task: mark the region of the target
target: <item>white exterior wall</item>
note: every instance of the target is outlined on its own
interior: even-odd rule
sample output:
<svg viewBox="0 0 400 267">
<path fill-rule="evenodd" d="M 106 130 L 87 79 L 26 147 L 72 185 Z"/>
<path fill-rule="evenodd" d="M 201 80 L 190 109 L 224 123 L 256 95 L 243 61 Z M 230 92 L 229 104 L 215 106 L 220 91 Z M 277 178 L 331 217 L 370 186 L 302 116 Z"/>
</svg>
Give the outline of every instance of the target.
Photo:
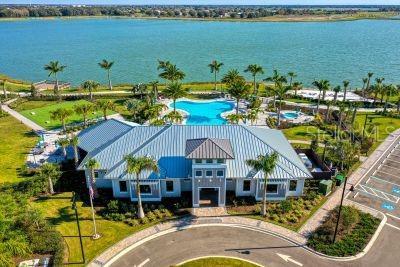
<svg viewBox="0 0 400 267">
<path fill-rule="evenodd" d="M 299 179 L 298 178 L 297 183 L 296 191 L 289 191 L 290 180 L 288 180 L 287 185 L 286 197 L 287 196 L 302 196 L 303 194 L 304 185 L 305 181 L 304 179 Z"/>
<path fill-rule="evenodd" d="M 112 182 L 113 196 L 117 198 L 129 198 L 130 196 L 129 191 L 130 193 L 130 185 L 129 181 L 125 180 L 127 184 L 127 190 L 126 192 L 122 192 L 120 191 L 119 182 L 121 180 L 117 179 L 113 179 Z"/>
<path fill-rule="evenodd" d="M 254 179 L 247 179 L 242 178 L 238 179 L 234 179 L 236 180 L 236 188 L 235 193 L 236 191 L 236 196 L 255 196 L 256 184 L 256 180 Z M 251 180 L 250 191 L 243 191 L 243 181 L 246 180 Z"/>
<path fill-rule="evenodd" d="M 96 178 L 96 182 L 95 183 L 97 188 L 111 188 L 113 187 L 112 182 L 110 179 L 104 179 L 106 172 L 105 170 L 99 170 L 98 173 L 98 178 Z M 90 175 L 90 171 L 86 170 L 85 171 L 86 183 L 87 187 L 89 187 Z"/>
<path fill-rule="evenodd" d="M 180 197 L 181 195 L 181 179 L 177 178 L 179 179 L 166 179 L 161 181 L 161 193 L 162 197 Z M 166 189 L 166 181 L 173 181 L 173 187 L 174 191 L 172 192 L 167 192 Z"/>
</svg>

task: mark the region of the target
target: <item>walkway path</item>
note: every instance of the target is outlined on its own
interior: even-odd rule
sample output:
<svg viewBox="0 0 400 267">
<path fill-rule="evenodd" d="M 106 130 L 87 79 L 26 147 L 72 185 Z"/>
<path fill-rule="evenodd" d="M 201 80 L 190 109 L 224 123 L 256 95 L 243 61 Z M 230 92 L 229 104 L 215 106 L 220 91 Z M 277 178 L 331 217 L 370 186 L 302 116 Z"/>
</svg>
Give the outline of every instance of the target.
<svg viewBox="0 0 400 267">
<path fill-rule="evenodd" d="M 43 127 L 28 119 L 16 111 L 10 108 L 8 105 L 9 104 L 17 100 L 17 98 L 16 98 L 8 101 L 3 104 L 1 104 L 1 109 L 8 113 L 19 121 L 27 126 L 36 132 L 45 131 L 45 130 Z"/>
</svg>

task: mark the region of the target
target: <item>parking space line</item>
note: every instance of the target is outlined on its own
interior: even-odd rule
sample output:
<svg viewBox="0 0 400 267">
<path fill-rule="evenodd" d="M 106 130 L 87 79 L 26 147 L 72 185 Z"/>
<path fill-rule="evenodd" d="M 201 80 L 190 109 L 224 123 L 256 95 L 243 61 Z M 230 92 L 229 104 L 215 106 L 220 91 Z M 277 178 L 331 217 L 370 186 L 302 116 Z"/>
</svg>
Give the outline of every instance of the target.
<svg viewBox="0 0 400 267">
<path fill-rule="evenodd" d="M 398 184 L 382 179 L 375 176 L 371 176 L 371 178 L 377 180 L 387 183 L 397 186 L 399 186 L 400 188 L 400 184 Z"/>
<path fill-rule="evenodd" d="M 400 220 L 400 218 L 389 213 L 386 213 L 387 216 L 388 214 L 388 216 L 398 220 Z"/>
<path fill-rule="evenodd" d="M 399 197 L 382 191 L 368 186 L 359 184 L 358 187 L 362 189 L 361 191 L 366 193 L 377 197 L 397 204 L 398 203 L 400 199 Z M 360 190 L 359 188 L 358 190 Z"/>
<path fill-rule="evenodd" d="M 388 165 L 385 165 L 385 168 L 390 168 L 394 169 L 398 171 L 400 171 L 400 168 L 393 167 Z M 382 166 L 383 166 L 383 165 L 382 164 Z"/>
<path fill-rule="evenodd" d="M 396 160 L 393 160 L 389 158 L 386 158 L 385 161 L 389 161 L 397 163 L 400 163 Z"/>
<path fill-rule="evenodd" d="M 385 224 L 391 227 L 400 231 L 400 228 L 391 224 L 387 223 Z"/>
<path fill-rule="evenodd" d="M 386 171 L 378 170 L 381 172 L 385 174 L 386 175 L 392 176 L 393 177 L 399 179 L 399 177 L 393 174 L 385 172 Z M 375 172 L 374 175 L 376 174 Z"/>
</svg>

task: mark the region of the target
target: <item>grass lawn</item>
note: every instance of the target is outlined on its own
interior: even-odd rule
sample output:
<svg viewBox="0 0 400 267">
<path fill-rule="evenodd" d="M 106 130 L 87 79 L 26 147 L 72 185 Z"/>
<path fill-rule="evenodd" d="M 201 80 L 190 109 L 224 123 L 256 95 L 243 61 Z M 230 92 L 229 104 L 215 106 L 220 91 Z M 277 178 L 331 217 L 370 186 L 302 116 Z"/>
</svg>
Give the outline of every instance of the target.
<svg viewBox="0 0 400 267">
<path fill-rule="evenodd" d="M 80 221 L 81 232 L 83 237 L 83 242 L 87 263 L 97 255 L 115 243 L 131 234 L 158 223 L 158 221 L 144 225 L 134 226 L 130 226 L 125 223 L 106 220 L 99 216 L 96 216 L 97 231 L 101 234 L 101 238 L 97 240 L 92 240 L 91 236 L 93 233 L 93 226 L 90 207 L 86 206 L 82 206 L 83 202 L 77 202 Z M 68 192 L 54 195 L 48 198 L 44 198 L 38 199 L 32 202 L 33 206 L 41 210 L 44 216 L 48 219 L 51 224 L 55 225 L 56 229 L 63 235 L 67 245 L 69 257 L 65 260 L 69 262 L 81 263 L 81 253 L 77 227 L 74 212 L 71 208 L 71 201 L 72 193 Z"/>
<path fill-rule="evenodd" d="M 296 103 L 303 103 L 312 104 L 313 102 L 309 100 L 303 99 L 292 98 L 288 98 L 283 100 Z"/>
<path fill-rule="evenodd" d="M 38 140 L 38 137 L 33 133 L 24 125 L 20 123 L 10 116 L 0 118 L 0 138 L 1 142 L 0 149 L 0 183 L 9 182 L 17 182 L 21 178 L 18 171 L 21 166 L 25 163 L 27 155 L 26 153 L 33 147 Z"/>
<path fill-rule="evenodd" d="M 39 125 L 47 129 L 53 129 L 61 127 L 61 122 L 57 120 L 52 120 L 50 117 L 50 112 L 55 110 L 58 108 L 62 108 L 73 109 L 74 106 L 78 104 L 89 103 L 88 101 L 84 100 L 79 100 L 75 101 L 64 101 L 60 103 L 48 101 L 36 101 L 39 103 L 31 104 L 24 103 L 24 105 L 38 105 L 39 107 L 28 109 L 22 110 L 20 113 L 29 119 L 33 121 Z M 68 124 L 82 122 L 82 116 L 74 113 L 67 121 Z M 91 114 L 87 119 L 92 119 L 97 118 L 102 116 L 102 112 L 98 111 Z M 109 114 L 116 113 L 110 111 Z M 47 104 L 42 102 L 47 102 Z"/>
<path fill-rule="evenodd" d="M 259 266 L 246 261 L 241 260 L 232 258 L 218 257 L 208 257 L 187 262 L 177 266 L 184 267 L 216 267 L 214 266 L 223 267 L 254 267 Z"/>
<path fill-rule="evenodd" d="M 290 140 L 298 140 L 311 141 L 318 133 L 319 137 L 319 141 L 327 139 L 328 140 L 332 138 L 329 134 L 315 126 L 305 126 L 299 125 L 301 126 L 297 126 L 286 129 L 283 130 L 284 135 Z"/>
</svg>

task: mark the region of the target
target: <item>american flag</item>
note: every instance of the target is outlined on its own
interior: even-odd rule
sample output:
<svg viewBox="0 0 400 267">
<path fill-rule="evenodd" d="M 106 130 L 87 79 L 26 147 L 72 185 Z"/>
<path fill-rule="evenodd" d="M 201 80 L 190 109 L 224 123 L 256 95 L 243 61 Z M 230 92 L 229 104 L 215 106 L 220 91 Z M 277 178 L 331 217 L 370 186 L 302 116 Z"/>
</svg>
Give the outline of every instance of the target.
<svg viewBox="0 0 400 267">
<path fill-rule="evenodd" d="M 89 194 L 91 199 L 95 198 L 94 197 L 94 193 L 92 185 L 90 185 L 89 188 Z"/>
</svg>

